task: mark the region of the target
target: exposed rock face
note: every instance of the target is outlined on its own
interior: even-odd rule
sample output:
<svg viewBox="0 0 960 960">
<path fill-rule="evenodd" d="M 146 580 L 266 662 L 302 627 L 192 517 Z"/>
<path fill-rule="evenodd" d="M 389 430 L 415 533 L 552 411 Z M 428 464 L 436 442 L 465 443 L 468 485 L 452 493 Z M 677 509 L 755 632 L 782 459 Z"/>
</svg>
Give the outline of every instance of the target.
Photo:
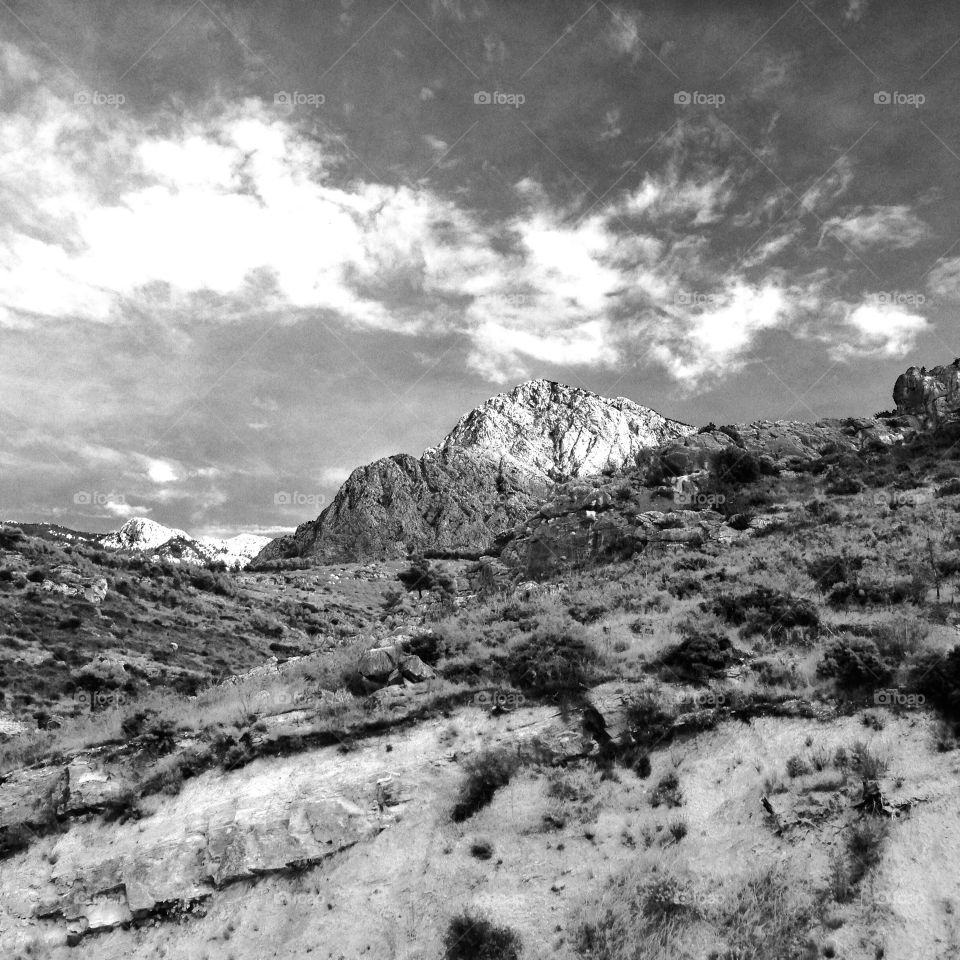
<svg viewBox="0 0 960 960">
<path fill-rule="evenodd" d="M 492 459 L 509 459 L 522 471 L 527 471 L 542 479 L 559 480 L 599 474 L 606 469 L 619 469 L 633 464 L 640 451 L 695 433 L 694 427 L 667 418 L 626 398 L 603 398 L 589 391 L 541 379 L 521 384 L 509 393 L 492 398 L 463 417 L 440 445 L 440 450 L 458 446 L 485 453 Z"/>
<path fill-rule="evenodd" d="M 508 465 L 502 469 L 487 458 L 457 447 L 426 453 L 419 460 L 408 455 L 396 455 L 356 469 L 341 488 L 332 504 L 315 520 L 301 525 L 292 536 L 272 541 L 257 557 L 257 562 L 312 555 L 327 562 L 348 561 L 375 555 L 399 557 L 407 555 L 408 548 L 480 549 L 490 541 L 491 532 L 512 525 L 537 507 L 536 491 L 526 478 Z"/>
<path fill-rule="evenodd" d="M 265 546 L 270 542 L 269 538 L 246 534 L 227 539 L 221 539 L 209 537 L 194 538 L 182 530 L 167 527 L 147 518 L 138 518 L 129 519 L 120 529 L 102 537 L 99 545 L 107 549 L 134 550 L 176 562 L 200 564 L 213 561 L 223 562 L 229 567 L 244 567 Z"/>
<path fill-rule="evenodd" d="M 538 379 L 492 399 L 465 416 L 438 447 L 428 449 L 419 459 L 403 454 L 385 458 L 354 471 L 318 519 L 301 525 L 293 535 L 272 541 L 256 558 L 259 563 L 307 555 L 327 562 L 350 561 L 369 556 L 402 557 L 412 549 L 482 549 L 498 531 L 512 526 L 538 508 L 553 481 L 629 466 L 644 449 L 694 433 L 694 428 L 668 419 L 625 398 L 606 399 L 588 391 Z"/>
<path fill-rule="evenodd" d="M 898 377 L 894 387 L 893 397 L 898 414 L 915 418 L 919 426 L 927 428 L 938 426 L 948 419 L 955 419 L 960 411 L 960 360 L 955 360 L 948 366 L 938 366 L 929 371 L 912 366 L 903 374 Z"/>
</svg>

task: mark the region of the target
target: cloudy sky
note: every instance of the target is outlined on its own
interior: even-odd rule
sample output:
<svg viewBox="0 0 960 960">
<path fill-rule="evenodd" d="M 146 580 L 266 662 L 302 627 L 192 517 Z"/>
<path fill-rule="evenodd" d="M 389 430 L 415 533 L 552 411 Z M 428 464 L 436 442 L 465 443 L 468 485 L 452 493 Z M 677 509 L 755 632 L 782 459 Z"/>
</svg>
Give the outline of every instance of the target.
<svg viewBox="0 0 960 960">
<path fill-rule="evenodd" d="M 354 465 L 436 443 L 466 409 L 526 378 L 541 376 L 636 400 L 689 423 L 867 414 L 889 407 L 894 377 L 910 363 L 933 365 L 960 355 L 956 324 L 960 285 L 960 11 L 955 2 L 890 0 L 668 0 L 618 3 L 596 0 L 0 0 L 0 515 L 105 531 L 138 514 L 197 533 L 277 532 L 314 516 Z"/>
</svg>

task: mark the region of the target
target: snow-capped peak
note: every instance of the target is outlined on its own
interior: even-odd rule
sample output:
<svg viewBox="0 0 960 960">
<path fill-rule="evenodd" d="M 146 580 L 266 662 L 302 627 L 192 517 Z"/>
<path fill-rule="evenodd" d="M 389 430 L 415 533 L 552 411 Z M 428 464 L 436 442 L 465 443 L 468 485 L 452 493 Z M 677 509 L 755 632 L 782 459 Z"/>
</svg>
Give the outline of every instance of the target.
<svg viewBox="0 0 960 960">
<path fill-rule="evenodd" d="M 244 567 L 269 542 L 269 538 L 250 534 L 240 534 L 230 538 L 223 539 L 205 536 L 196 539 L 181 529 L 167 527 L 148 518 L 131 518 L 120 529 L 105 536 L 101 542 L 104 548 L 155 552 L 159 555 L 179 562 L 189 557 L 197 562 L 222 562 L 229 567 Z M 172 541 L 177 541 L 177 549 L 163 550 Z"/>
</svg>

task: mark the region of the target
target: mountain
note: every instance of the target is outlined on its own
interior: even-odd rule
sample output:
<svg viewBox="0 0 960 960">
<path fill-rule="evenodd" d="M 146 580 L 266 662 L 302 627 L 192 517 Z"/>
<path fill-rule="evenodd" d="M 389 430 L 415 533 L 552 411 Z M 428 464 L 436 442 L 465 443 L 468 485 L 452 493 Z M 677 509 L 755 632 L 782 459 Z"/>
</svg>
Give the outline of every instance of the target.
<svg viewBox="0 0 960 960">
<path fill-rule="evenodd" d="M 126 521 L 120 529 L 105 536 L 101 544 L 108 549 L 123 549 L 145 551 L 155 550 L 172 539 L 179 538 L 186 540 L 193 539 L 184 531 L 164 526 L 150 519 L 137 517 Z"/>
<path fill-rule="evenodd" d="M 523 383 L 510 392 L 488 400 L 462 418 L 437 447 L 428 448 L 419 459 L 401 453 L 354 470 L 331 503 L 316 520 L 302 524 L 293 535 L 270 542 L 255 560 L 259 563 L 308 556 L 328 562 L 351 560 L 367 556 L 404 557 L 409 550 L 475 550 L 486 546 L 494 534 L 519 522 L 539 507 L 553 483 L 631 466 L 644 450 L 693 434 L 696 428 L 667 418 L 626 398 L 605 398 L 586 390 L 540 379 Z"/>
<path fill-rule="evenodd" d="M 223 562 L 229 567 L 238 566 L 243 567 L 270 542 L 269 538 L 246 534 L 227 539 L 207 537 L 195 538 L 182 530 L 167 527 L 147 518 L 131 518 L 118 530 L 104 536 L 100 542 L 101 546 L 108 549 L 131 550 L 153 554 L 164 559 L 188 563 Z"/>
<path fill-rule="evenodd" d="M 694 427 L 667 418 L 626 398 L 607 399 L 589 391 L 542 379 L 522 383 L 508 394 L 501 394 L 485 402 L 462 418 L 439 446 L 441 450 L 457 447 L 470 449 L 494 460 L 507 459 L 521 472 L 527 472 L 539 478 L 555 481 L 600 474 L 605 470 L 617 470 L 634 463 L 638 452 L 696 432 Z"/>
</svg>

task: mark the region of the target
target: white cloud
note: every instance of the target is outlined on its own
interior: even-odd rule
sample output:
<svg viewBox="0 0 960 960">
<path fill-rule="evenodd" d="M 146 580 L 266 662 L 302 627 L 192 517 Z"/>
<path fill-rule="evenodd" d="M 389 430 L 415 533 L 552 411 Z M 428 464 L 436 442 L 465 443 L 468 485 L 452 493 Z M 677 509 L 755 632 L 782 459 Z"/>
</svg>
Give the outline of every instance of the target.
<svg viewBox="0 0 960 960">
<path fill-rule="evenodd" d="M 665 366 L 677 380 L 692 384 L 704 377 L 712 378 L 737 371 L 744 365 L 744 356 L 760 333 L 783 325 L 792 312 L 784 289 L 772 283 L 755 288 L 738 281 L 724 292 L 710 299 L 702 310 L 685 312 L 674 310 L 669 327 L 655 326 L 649 331 L 652 340 L 651 355 Z"/>
<path fill-rule="evenodd" d="M 927 287 L 935 295 L 947 298 L 960 298 L 960 258 L 940 260 L 928 276 Z"/>
<path fill-rule="evenodd" d="M 179 477 L 179 473 L 173 464 L 167 461 L 155 459 L 149 459 L 147 466 L 147 475 L 152 482 L 159 484 L 164 484 L 176 481 Z"/>
<path fill-rule="evenodd" d="M 846 310 L 845 325 L 853 337 L 852 341 L 836 343 L 830 352 L 836 359 L 847 359 L 855 355 L 872 355 L 893 358 L 900 357 L 911 349 L 918 335 L 929 327 L 928 321 L 922 316 L 907 311 L 898 306 L 871 302 L 867 302 Z"/>
<path fill-rule="evenodd" d="M 691 226 L 704 226 L 719 221 L 734 197 L 734 189 L 730 172 L 724 172 L 698 179 L 682 176 L 675 164 L 670 164 L 663 173 L 645 176 L 643 182 L 623 201 L 622 208 L 624 213 L 639 215 L 654 223 L 675 222 L 681 218 L 693 218 Z"/>
<path fill-rule="evenodd" d="M 629 57 L 635 61 L 639 58 L 642 45 L 640 35 L 641 14 L 614 8 L 612 12 L 612 18 L 607 33 L 607 41 L 616 53 Z"/>
<path fill-rule="evenodd" d="M 848 22 L 858 22 L 866 11 L 868 6 L 869 0 L 847 0 L 847 6 L 844 12 L 844 19 Z"/>
<path fill-rule="evenodd" d="M 104 504 L 103 508 L 110 516 L 125 520 L 135 516 L 145 516 L 151 512 L 148 508 L 141 506 L 135 506 L 122 501 L 109 501 Z"/>
<path fill-rule="evenodd" d="M 830 235 L 835 235 L 848 246 L 859 252 L 871 247 L 906 248 L 911 247 L 925 240 L 931 234 L 928 226 L 906 205 L 876 205 L 869 207 L 858 207 L 848 216 L 831 218 L 822 225 L 821 240 Z"/>
</svg>

